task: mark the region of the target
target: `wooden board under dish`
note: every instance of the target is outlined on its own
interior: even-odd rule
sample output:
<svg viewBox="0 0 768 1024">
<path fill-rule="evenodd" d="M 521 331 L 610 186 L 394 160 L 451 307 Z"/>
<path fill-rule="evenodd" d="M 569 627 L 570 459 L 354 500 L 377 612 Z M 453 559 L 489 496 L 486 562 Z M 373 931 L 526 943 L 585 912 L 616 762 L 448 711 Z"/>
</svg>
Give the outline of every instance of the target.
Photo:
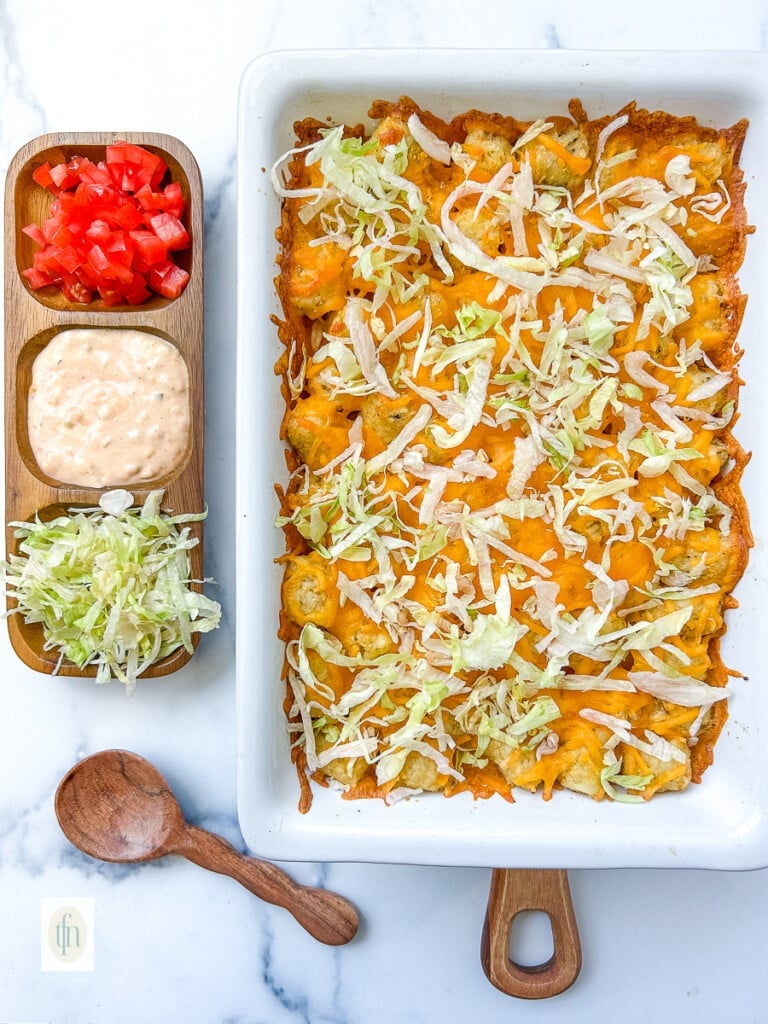
<svg viewBox="0 0 768 1024">
<path fill-rule="evenodd" d="M 72 327 L 106 327 L 152 331 L 175 344 L 187 364 L 190 386 L 190 434 L 186 455 L 179 469 L 164 478 L 139 485 L 122 485 L 134 495 L 135 505 L 141 505 L 151 489 L 164 488 L 163 509 L 180 513 L 203 512 L 203 424 L 204 402 L 203 351 L 203 198 L 200 171 L 190 151 L 177 138 L 159 133 L 107 132 L 99 133 L 52 133 L 32 140 L 19 150 L 8 168 L 5 195 L 5 421 L 6 553 L 16 553 L 18 542 L 9 523 L 29 519 L 37 513 L 46 519 L 71 506 L 96 506 L 105 488 L 80 487 L 58 482 L 45 475 L 36 464 L 28 438 L 27 403 L 33 359 L 57 332 Z M 42 223 L 53 196 L 31 178 L 35 168 L 46 161 L 53 164 L 81 154 L 95 160 L 104 159 L 105 147 L 119 140 L 132 142 L 158 154 L 168 164 L 171 179 L 180 182 L 185 201 L 183 222 L 192 239 L 190 248 L 177 254 L 177 262 L 191 275 L 185 289 L 175 301 L 156 295 L 140 306 L 105 306 L 99 301 L 86 306 L 69 303 L 57 289 L 31 290 L 20 272 L 31 265 L 36 246 L 21 230 L 29 222 Z M 45 651 L 41 625 L 26 625 L 20 614 L 8 617 L 9 637 L 18 656 L 30 667 L 44 673 L 53 673 L 58 661 L 58 651 Z M 145 670 L 143 677 L 166 675 L 181 667 L 192 656 L 182 648 Z M 203 580 L 202 522 L 190 526 L 199 543 L 190 553 L 192 578 Z M 95 675 L 95 667 L 82 670 L 64 661 L 57 671 L 62 675 Z"/>
</svg>

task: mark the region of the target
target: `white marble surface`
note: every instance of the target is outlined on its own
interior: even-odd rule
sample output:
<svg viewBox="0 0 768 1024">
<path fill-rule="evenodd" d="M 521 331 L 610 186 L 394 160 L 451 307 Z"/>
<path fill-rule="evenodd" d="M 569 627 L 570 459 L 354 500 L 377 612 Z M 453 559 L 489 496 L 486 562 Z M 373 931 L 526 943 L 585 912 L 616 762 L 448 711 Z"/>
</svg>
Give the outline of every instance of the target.
<svg viewBox="0 0 768 1024">
<path fill-rule="evenodd" d="M 210 507 L 206 571 L 218 579 L 225 621 L 184 670 L 166 680 L 141 686 L 131 701 L 116 684 L 96 690 L 90 683 L 35 675 L 16 661 L 3 628 L 0 636 L 0 1023 L 113 1024 L 155 1022 L 266 1024 L 301 1021 L 317 1024 L 445 1024 L 462 1020 L 618 1021 L 768 1021 L 768 978 L 764 966 L 768 870 L 742 874 L 658 871 L 573 872 L 571 881 L 584 950 L 583 972 L 571 991 L 546 1003 L 517 1003 L 493 990 L 479 968 L 479 941 L 490 874 L 485 870 L 342 865 L 292 865 L 296 877 L 340 890 L 358 904 L 364 920 L 359 939 L 340 951 L 317 946 L 284 913 L 268 909 L 232 882 L 175 859 L 136 868 L 99 864 L 77 853 L 60 834 L 51 802 L 58 779 L 79 756 L 105 747 L 123 746 L 147 755 L 165 772 L 190 819 L 242 845 L 236 819 L 233 600 L 235 233 L 234 181 L 237 85 L 245 64 L 264 50 L 300 46 L 472 46 L 768 49 L 768 18 L 763 0 L 731 0 L 727 7 L 704 0 L 695 7 L 653 0 L 626 8 L 600 0 L 571 3 L 488 0 L 481 6 L 445 0 L 385 4 L 371 0 L 152 3 L 138 0 L 128 7 L 91 0 L 68 5 L 46 1 L 0 0 L 0 171 L 23 142 L 42 132 L 58 130 L 159 130 L 180 136 L 198 157 L 206 190 L 206 490 Z M 40 899 L 61 896 L 93 897 L 96 905 L 95 970 L 91 973 L 40 973 Z"/>
</svg>

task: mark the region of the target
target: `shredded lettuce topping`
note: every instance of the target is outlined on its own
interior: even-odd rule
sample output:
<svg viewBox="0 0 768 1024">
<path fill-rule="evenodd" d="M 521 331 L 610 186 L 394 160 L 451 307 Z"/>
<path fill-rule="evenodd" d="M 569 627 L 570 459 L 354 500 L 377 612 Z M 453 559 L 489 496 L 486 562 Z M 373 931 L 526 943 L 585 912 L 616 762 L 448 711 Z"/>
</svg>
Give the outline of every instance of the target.
<svg viewBox="0 0 768 1024">
<path fill-rule="evenodd" d="M 720 633 L 734 515 L 714 485 L 728 467 L 723 435 L 735 415 L 735 361 L 716 355 L 717 314 L 695 315 L 725 301 L 716 261 L 700 252 L 691 221 L 721 224 L 732 202 L 720 168 L 710 182 L 692 154 L 670 144 L 653 166 L 623 139 L 629 114 L 605 124 L 589 157 L 551 122 L 535 121 L 514 143 L 485 129 L 449 145 L 412 113 L 385 121 L 369 139 L 350 137 L 342 126 L 321 130 L 317 142 L 283 156 L 273 169 L 273 183 L 311 234 L 310 247 L 335 247 L 347 254 L 353 282 L 336 309 L 317 319 L 298 374 L 286 381 L 295 404 L 334 403 L 348 434 L 322 459 L 296 469 L 278 524 L 294 532 L 324 567 L 327 590 L 338 595 L 340 617 L 354 613 L 363 624 L 352 638 L 334 622 L 294 620 L 301 628 L 287 646 L 294 738 L 311 772 L 333 767 L 338 783 L 349 789 L 362 762 L 383 788 L 404 796 L 434 776 L 457 783 L 490 764 L 519 785 L 583 785 L 573 764 L 587 755 L 577 729 L 593 728 L 602 749 L 586 791 L 630 804 L 690 772 L 690 751 L 711 707 L 728 693 L 708 680 L 713 663 L 707 639 Z M 671 714 L 684 708 L 676 743 L 648 724 Z M 300 454 L 305 421 L 289 412 L 286 433 Z M 303 182 L 286 181 L 282 168 L 302 154 Z M 339 671 L 332 686 L 316 661 Z M 325 420 L 310 431 L 322 443 Z M 635 708 L 651 717 L 638 728 Z M 547 776 L 548 762 L 565 767 Z"/>
<path fill-rule="evenodd" d="M 198 544 L 187 525 L 204 519 L 206 513 L 171 515 L 161 512 L 162 490 L 151 491 L 141 509 L 131 508 L 133 497 L 123 490 L 103 494 L 99 508 L 71 509 L 49 521 L 13 522 L 19 550 L 2 563 L 6 593 L 17 605 L 9 614 L 22 614 L 26 623 L 41 623 L 47 650 L 54 650 L 81 669 L 91 665 L 97 666 L 96 682 L 105 683 L 114 676 L 132 690 L 143 671 L 180 648 L 193 652 L 192 634 L 209 632 L 220 624 L 220 604 L 191 589 L 189 550 Z"/>
</svg>

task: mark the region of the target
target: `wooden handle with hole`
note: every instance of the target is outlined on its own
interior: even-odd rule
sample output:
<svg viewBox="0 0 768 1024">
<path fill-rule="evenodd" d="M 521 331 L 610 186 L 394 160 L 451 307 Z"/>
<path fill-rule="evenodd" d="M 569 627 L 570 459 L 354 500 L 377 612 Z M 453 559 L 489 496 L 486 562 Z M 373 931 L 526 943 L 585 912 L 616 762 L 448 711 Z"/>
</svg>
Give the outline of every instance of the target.
<svg viewBox="0 0 768 1024">
<path fill-rule="evenodd" d="M 274 864 L 241 854 L 222 837 L 194 826 L 186 826 L 183 836 L 174 851 L 199 865 L 215 872 L 230 876 L 255 895 L 267 902 L 285 908 L 309 934 L 319 941 L 331 945 L 343 945 L 355 937 L 359 921 L 357 911 L 350 903 L 338 894 L 322 889 L 300 885 Z"/>
<path fill-rule="evenodd" d="M 481 946 L 481 962 L 486 975 L 493 985 L 506 994 L 529 999 L 546 998 L 563 992 L 573 984 L 581 970 L 581 948 L 572 902 L 566 870 L 497 870 L 493 872 Z M 514 918 L 522 911 L 543 911 L 550 918 L 554 949 L 552 957 L 544 963 L 532 966 L 522 966 L 513 962 L 509 955 L 510 936 Z"/>
</svg>

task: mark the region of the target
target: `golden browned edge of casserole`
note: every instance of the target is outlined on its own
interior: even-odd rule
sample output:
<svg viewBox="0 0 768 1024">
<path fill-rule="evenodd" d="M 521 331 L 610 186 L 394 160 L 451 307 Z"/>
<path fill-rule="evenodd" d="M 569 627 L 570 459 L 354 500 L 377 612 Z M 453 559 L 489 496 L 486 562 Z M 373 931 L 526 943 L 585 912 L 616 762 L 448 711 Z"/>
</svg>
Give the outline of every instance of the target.
<svg viewBox="0 0 768 1024">
<path fill-rule="evenodd" d="M 719 655 L 724 618 L 753 542 L 739 481 L 748 458 L 733 435 L 739 391 L 737 335 L 745 304 L 736 279 L 748 234 L 739 157 L 748 122 L 722 130 L 631 104 L 612 116 L 590 121 L 578 100 L 569 103 L 571 116 L 532 122 L 472 110 L 446 123 L 406 98 L 371 105 L 374 132 L 307 119 L 295 125 L 297 147 L 272 174 L 283 196 L 277 288 L 284 312 L 278 327 L 289 486 L 279 491 L 286 546 L 280 637 L 286 643 L 286 711 L 301 788 L 300 809 L 311 806 L 310 780 L 343 788 L 344 796 L 397 798 L 424 790 L 513 798 L 513 790 L 571 789 L 598 798 L 638 801 L 700 781 L 728 713 L 720 691 L 731 674 Z"/>
</svg>

